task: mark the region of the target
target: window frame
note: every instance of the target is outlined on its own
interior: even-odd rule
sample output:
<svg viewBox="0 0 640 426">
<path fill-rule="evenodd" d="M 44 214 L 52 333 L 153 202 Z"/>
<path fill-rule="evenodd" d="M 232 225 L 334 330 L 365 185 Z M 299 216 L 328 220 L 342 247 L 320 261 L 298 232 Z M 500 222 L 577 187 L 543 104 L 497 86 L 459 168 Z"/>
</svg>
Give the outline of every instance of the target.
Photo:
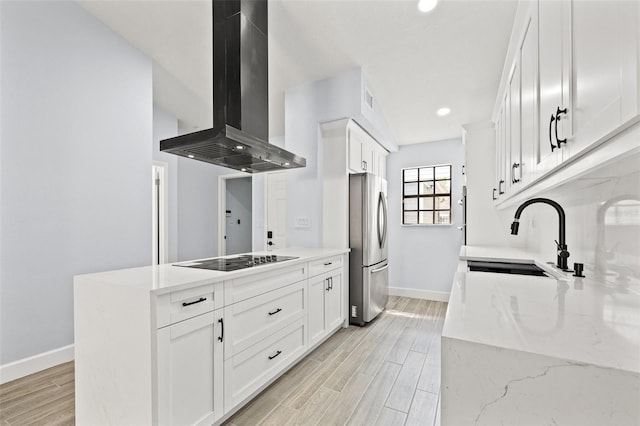
<svg viewBox="0 0 640 426">
<path fill-rule="evenodd" d="M 427 226 L 425 227 L 436 226 L 449 226 L 453 225 L 453 163 L 447 163 L 445 164 L 438 164 L 419 166 L 406 167 L 401 169 L 401 226 L 413 227 Z M 422 210 L 425 211 L 433 211 L 433 220 L 435 221 L 437 212 L 442 211 L 449 211 L 449 223 L 420 223 L 410 224 L 404 223 L 405 209 L 405 198 L 416 199 L 417 203 L 417 210 L 407 210 L 418 214 L 419 221 L 420 203 L 420 190 L 419 186 L 420 182 L 428 182 L 420 180 L 419 169 L 432 168 L 434 173 L 432 181 L 434 184 L 434 191 L 431 197 L 434 201 L 432 210 Z M 418 190 L 416 195 L 405 196 L 405 183 L 413 183 L 411 182 L 405 182 L 405 170 L 416 170 L 418 173 L 418 178 L 415 182 L 418 184 Z M 437 196 L 449 196 L 449 209 L 435 209 L 435 200 Z M 437 181 L 449 181 L 449 193 L 436 194 L 435 187 Z M 436 179 L 434 170 L 438 167 L 449 167 L 449 179 Z"/>
</svg>

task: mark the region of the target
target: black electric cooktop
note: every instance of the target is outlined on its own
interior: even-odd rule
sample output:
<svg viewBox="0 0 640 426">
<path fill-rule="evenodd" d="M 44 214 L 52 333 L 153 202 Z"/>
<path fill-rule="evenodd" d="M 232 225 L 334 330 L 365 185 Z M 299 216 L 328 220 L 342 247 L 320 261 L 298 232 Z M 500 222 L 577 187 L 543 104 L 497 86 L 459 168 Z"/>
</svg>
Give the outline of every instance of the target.
<svg viewBox="0 0 640 426">
<path fill-rule="evenodd" d="M 249 254 L 247 255 L 241 255 L 233 257 L 223 257 L 207 259 L 191 262 L 187 264 L 177 264 L 173 266 L 178 266 L 205 269 L 221 271 L 232 271 L 273 263 L 281 262 L 298 258 L 299 257 L 276 255 L 257 255 Z"/>
</svg>

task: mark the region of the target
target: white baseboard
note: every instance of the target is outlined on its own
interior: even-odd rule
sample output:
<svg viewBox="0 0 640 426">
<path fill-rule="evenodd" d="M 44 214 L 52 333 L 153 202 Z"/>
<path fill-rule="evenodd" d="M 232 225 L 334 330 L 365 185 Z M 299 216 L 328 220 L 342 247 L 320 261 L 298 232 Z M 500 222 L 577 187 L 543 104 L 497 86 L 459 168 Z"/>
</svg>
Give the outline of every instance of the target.
<svg viewBox="0 0 640 426">
<path fill-rule="evenodd" d="M 449 292 L 434 291 L 410 288 L 396 287 L 389 287 L 389 295 L 405 297 L 423 299 L 427 300 L 444 302 L 448 302 L 450 294 Z"/>
<path fill-rule="evenodd" d="M 74 344 L 33 356 L 7 364 L 0 366 L 0 385 L 49 368 L 69 361 L 74 360 Z"/>
</svg>

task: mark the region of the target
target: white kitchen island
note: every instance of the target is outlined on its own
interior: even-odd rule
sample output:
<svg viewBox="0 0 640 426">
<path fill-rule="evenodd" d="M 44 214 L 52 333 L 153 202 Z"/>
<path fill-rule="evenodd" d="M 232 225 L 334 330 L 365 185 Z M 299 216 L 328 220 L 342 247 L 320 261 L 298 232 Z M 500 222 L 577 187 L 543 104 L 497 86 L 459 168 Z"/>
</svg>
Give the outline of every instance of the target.
<svg viewBox="0 0 640 426">
<path fill-rule="evenodd" d="M 566 275 L 565 279 L 467 271 L 466 260 L 533 262 L 549 268 L 529 253 L 486 247 L 462 247 L 460 265 L 453 284 L 442 335 L 441 425 L 496 424 L 526 425 L 541 424 L 611 425 L 640 425 L 640 288 L 638 282 L 612 283 L 590 277 L 576 278 Z"/>
<path fill-rule="evenodd" d="M 74 281 L 76 419 L 77 425 L 126 424 L 212 424 L 222 422 L 337 330 L 347 325 L 348 281 L 348 249 L 286 249 L 262 254 L 298 257 L 284 262 L 264 264 L 228 272 L 192 268 L 167 264 L 75 276 Z"/>
</svg>

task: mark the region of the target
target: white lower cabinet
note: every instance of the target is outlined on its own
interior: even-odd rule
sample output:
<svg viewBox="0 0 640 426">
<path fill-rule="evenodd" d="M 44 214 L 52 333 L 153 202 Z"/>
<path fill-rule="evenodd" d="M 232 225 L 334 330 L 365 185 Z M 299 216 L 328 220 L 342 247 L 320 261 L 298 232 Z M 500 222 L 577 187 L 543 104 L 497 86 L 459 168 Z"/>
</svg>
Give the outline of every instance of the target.
<svg viewBox="0 0 640 426">
<path fill-rule="evenodd" d="M 243 301 L 224 308 L 227 325 L 227 334 L 225 344 L 225 360 L 253 345 L 293 322 L 298 322 L 304 320 L 305 304 L 306 280 L 296 283 Z"/>
<path fill-rule="evenodd" d="M 342 268 L 329 274 L 329 289 L 325 295 L 325 304 L 326 314 L 325 318 L 327 323 L 327 331 L 330 332 L 341 325 L 344 321 L 344 317 L 342 312 L 343 300 L 343 292 L 342 288 L 343 278 Z"/>
<path fill-rule="evenodd" d="M 302 265 L 236 279 L 179 291 L 160 297 L 158 303 L 158 324 L 173 322 L 157 330 L 157 418 L 154 422 L 161 425 L 208 425 L 222 421 L 225 416 L 246 402 L 272 380 L 285 371 L 307 351 L 343 324 L 346 315 L 343 311 L 344 259 L 343 254 L 321 259 Z"/>
<path fill-rule="evenodd" d="M 328 291 L 328 280 L 324 274 L 309 279 L 309 295 L 308 320 L 309 326 L 308 330 L 309 334 L 309 344 L 313 345 L 321 340 L 327 332 L 326 309 L 327 300 L 325 295 Z"/>
<path fill-rule="evenodd" d="M 305 352 L 305 337 L 304 322 L 299 320 L 233 357 L 225 361 L 224 365 L 225 411 L 231 410 L 250 396 L 262 386 L 281 372 Z"/>
<path fill-rule="evenodd" d="M 223 406 L 222 381 L 222 342 L 223 324 L 220 310 L 216 310 L 165 327 L 157 331 L 157 373 L 158 388 L 157 403 L 157 425 L 209 425 L 222 416 Z"/>
<path fill-rule="evenodd" d="M 342 324 L 344 320 L 344 316 L 342 311 L 343 301 L 343 293 L 342 289 L 343 281 L 343 271 L 341 268 L 309 278 L 309 305 L 308 309 L 309 327 L 309 346 L 311 347 L 323 339 L 329 333 Z"/>
<path fill-rule="evenodd" d="M 347 250 L 329 250 L 324 257 L 315 255 L 310 260 L 234 273 L 214 275 L 210 280 L 201 272 L 167 266 L 159 271 L 157 267 L 83 275 L 74 278 L 76 422 L 83 425 L 217 425 L 224 421 L 271 382 L 285 372 L 311 350 L 309 324 L 315 329 L 312 340 L 317 344 L 343 324 L 346 314 L 344 288 Z M 166 273 L 164 286 L 157 287 L 158 272 Z M 141 288 L 145 277 L 149 278 L 149 289 Z"/>
</svg>

